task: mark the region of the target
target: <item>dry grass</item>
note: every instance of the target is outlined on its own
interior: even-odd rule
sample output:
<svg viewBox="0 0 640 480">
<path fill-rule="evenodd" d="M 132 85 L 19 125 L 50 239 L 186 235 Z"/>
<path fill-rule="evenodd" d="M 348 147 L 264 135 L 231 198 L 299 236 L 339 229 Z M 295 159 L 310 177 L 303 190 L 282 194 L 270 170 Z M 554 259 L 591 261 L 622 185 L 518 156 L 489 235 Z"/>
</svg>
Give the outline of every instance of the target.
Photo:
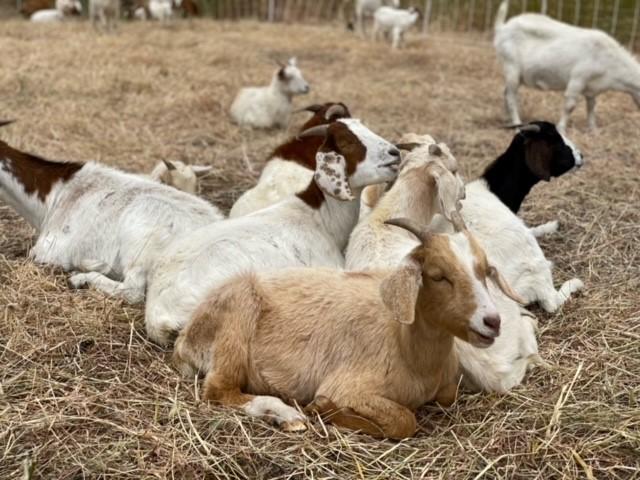
<svg viewBox="0 0 640 480">
<path fill-rule="evenodd" d="M 170 355 L 145 339 L 142 308 L 128 306 L 93 291 L 70 292 L 63 272 L 34 265 L 25 258 L 33 233 L 8 207 L 0 206 L 0 478 L 19 478 L 24 464 L 31 464 L 37 478 L 447 478 L 637 478 L 640 465 L 640 158 L 640 116 L 625 96 L 609 93 L 599 105 L 600 131 L 586 134 L 584 112 L 577 112 L 572 137 L 587 155 L 587 165 L 578 172 L 535 188 L 522 213 L 532 223 L 559 218 L 562 232 L 542 242 L 549 258 L 555 261 L 557 283 L 577 275 L 586 282 L 586 291 L 553 316 L 540 312 L 541 352 L 552 368 L 535 370 L 523 385 L 508 395 L 465 395 L 447 412 L 430 405 L 420 410 L 417 437 L 399 444 L 341 432 L 316 422 L 305 435 L 285 435 L 260 421 L 199 403 L 194 381 L 181 379 L 168 362 Z M 510 134 L 498 128 L 502 121 L 501 79 L 487 40 L 469 36 L 413 38 L 405 51 L 391 55 L 334 28 L 198 21 L 164 29 L 154 25 L 124 25 L 118 36 L 98 36 L 84 23 L 42 29 L 17 20 L 3 23 L 0 92 L 4 116 L 21 120 L 0 132 L 3 139 L 19 147 L 57 159 L 94 159 L 133 171 L 146 171 L 161 157 L 215 165 L 215 173 L 206 180 L 204 195 L 225 209 L 253 182 L 268 151 L 286 136 L 286 132 L 243 132 L 229 123 L 225 110 L 241 85 L 263 83 L 273 70 L 268 58 L 298 54 L 314 92 L 297 103 L 342 99 L 375 130 L 392 139 L 407 131 L 427 132 L 450 145 L 470 179 L 510 142 Z M 527 117 L 558 118 L 560 95 L 525 92 L 523 110 Z"/>
</svg>

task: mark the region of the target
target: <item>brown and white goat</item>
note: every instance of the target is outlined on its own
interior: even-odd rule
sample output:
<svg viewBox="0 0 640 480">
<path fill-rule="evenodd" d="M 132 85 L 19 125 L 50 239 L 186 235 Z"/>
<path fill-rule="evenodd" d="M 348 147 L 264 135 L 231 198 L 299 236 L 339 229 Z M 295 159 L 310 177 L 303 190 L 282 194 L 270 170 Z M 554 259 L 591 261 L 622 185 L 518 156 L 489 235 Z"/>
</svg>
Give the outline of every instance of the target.
<svg viewBox="0 0 640 480">
<path fill-rule="evenodd" d="M 479 347 L 489 347 L 500 333 L 500 318 L 486 287 L 487 279 L 493 279 L 509 294 L 514 295 L 496 270 L 488 264 L 483 251 L 467 231 L 452 236 L 434 235 L 406 219 L 396 219 L 387 223 L 407 229 L 422 241 L 396 270 L 353 272 L 325 269 L 295 269 L 273 272 L 241 274 L 211 292 L 177 339 L 174 360 L 184 373 L 206 372 L 203 399 L 244 409 L 247 414 L 270 418 L 287 430 L 305 430 L 304 416 L 279 398 L 307 405 L 306 412 L 318 412 L 334 425 L 359 430 L 378 437 L 401 438 L 412 436 L 416 428 L 415 410 L 424 403 L 435 400 L 447 406 L 455 400 L 458 363 L 453 347 L 454 336 Z"/>
</svg>

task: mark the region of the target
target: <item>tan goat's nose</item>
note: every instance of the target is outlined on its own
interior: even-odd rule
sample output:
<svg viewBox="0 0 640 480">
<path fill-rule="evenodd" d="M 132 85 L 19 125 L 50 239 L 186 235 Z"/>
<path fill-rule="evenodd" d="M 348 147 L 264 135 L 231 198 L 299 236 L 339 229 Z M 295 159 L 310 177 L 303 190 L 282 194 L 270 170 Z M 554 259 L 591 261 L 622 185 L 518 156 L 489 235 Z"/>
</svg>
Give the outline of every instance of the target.
<svg viewBox="0 0 640 480">
<path fill-rule="evenodd" d="M 486 326 L 497 333 L 499 333 L 501 322 L 500 316 L 497 314 L 493 315 L 488 315 L 483 318 L 483 322 L 485 326 Z"/>
</svg>

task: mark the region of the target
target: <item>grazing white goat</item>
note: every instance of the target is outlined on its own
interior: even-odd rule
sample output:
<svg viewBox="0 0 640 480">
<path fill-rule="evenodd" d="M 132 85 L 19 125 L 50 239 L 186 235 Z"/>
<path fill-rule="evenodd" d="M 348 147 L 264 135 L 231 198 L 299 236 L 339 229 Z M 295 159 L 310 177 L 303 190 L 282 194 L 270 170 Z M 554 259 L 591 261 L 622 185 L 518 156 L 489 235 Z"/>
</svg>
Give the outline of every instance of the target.
<svg viewBox="0 0 640 480">
<path fill-rule="evenodd" d="M 209 173 L 213 168 L 209 166 L 187 165 L 180 161 L 171 161 L 163 160 L 156 165 L 149 176 L 154 180 L 173 187 L 185 192 L 193 194 L 197 194 L 198 190 L 198 177 Z"/>
<path fill-rule="evenodd" d="M 292 109 L 292 98 L 296 95 L 309 93 L 310 88 L 297 65 L 296 57 L 292 57 L 287 64 L 280 64 L 280 68 L 275 72 L 270 85 L 266 87 L 251 87 L 241 89 L 232 104 L 230 111 L 232 119 L 239 125 L 257 128 L 267 128 L 278 127 L 283 128 L 287 126 Z"/>
<path fill-rule="evenodd" d="M 148 0 L 144 6 L 140 6 L 134 10 L 134 17 L 141 20 L 145 20 L 149 19 L 158 20 L 163 23 L 167 23 L 173 18 L 174 8 L 179 8 L 179 5 L 172 0 Z"/>
<path fill-rule="evenodd" d="M 370 272 L 347 272 L 325 269 L 297 269 L 241 275 L 212 291 L 177 340 L 174 360 L 184 373 L 206 372 L 203 399 L 241 408 L 250 415 L 269 417 L 288 431 L 305 429 L 305 417 L 273 395 L 295 401 L 324 416 L 333 424 L 381 437 L 401 439 L 412 436 L 416 429 L 415 410 L 425 403 L 434 400 L 445 406 L 452 404 L 456 396 L 458 362 L 452 347 L 454 337 L 480 348 L 489 347 L 500 333 L 500 318 L 485 283 L 500 278 L 468 231 L 454 235 L 434 235 L 405 218 L 387 222 L 406 229 L 420 238 L 420 243 L 393 269 Z"/>
<path fill-rule="evenodd" d="M 509 0 L 503 0 L 496 18 L 494 44 L 498 56 L 503 66 L 505 81 L 505 105 L 512 124 L 521 124 L 518 110 L 517 91 L 521 84 L 543 90 L 563 90 L 565 97 L 564 109 L 558 127 L 562 132 L 566 129 L 569 117 L 576 106 L 580 94 L 586 98 L 589 128 L 596 128 L 595 112 L 596 96 L 610 90 L 625 92 L 631 95 L 640 109 L 640 66 L 633 56 L 614 39 L 602 31 L 572 26 L 539 14 L 523 14 L 512 18 L 505 23 Z"/>
<path fill-rule="evenodd" d="M 389 5 L 398 8 L 400 5 L 400 0 L 356 0 L 355 5 L 356 26 L 361 33 L 365 33 L 365 17 L 373 16 L 375 11 L 384 5 Z"/>
<path fill-rule="evenodd" d="M 78 0 L 56 0 L 54 9 L 44 9 L 35 11 L 30 17 L 30 22 L 41 23 L 54 23 L 64 21 L 65 16 L 80 15 L 82 12 L 82 3 Z"/>
<path fill-rule="evenodd" d="M 89 17 L 94 27 L 97 27 L 98 22 L 100 22 L 101 26 L 108 31 L 115 29 L 120 18 L 121 0 L 89 0 Z"/>
<path fill-rule="evenodd" d="M 315 160 L 316 152 L 324 140 L 320 137 L 300 137 L 296 136 L 276 148 L 271 154 L 264 167 L 256 186 L 243 193 L 234 204 L 229 214 L 230 218 L 243 216 L 274 204 L 291 195 L 305 189 L 312 178 L 315 167 Z M 330 123 L 340 118 L 347 118 L 351 116 L 347 107 L 342 103 L 329 102 L 322 105 L 311 105 L 301 110 L 312 112 L 314 115 L 302 126 L 301 132 L 315 126 Z"/>
<path fill-rule="evenodd" d="M 140 302 L 144 296 L 147 274 L 158 258 L 162 256 L 167 245 L 177 236 L 223 218 L 219 210 L 204 200 L 135 174 L 130 174 L 96 163 L 64 163 L 54 162 L 19 151 L 0 141 L 0 199 L 12 207 L 39 232 L 38 238 L 29 255 L 37 262 L 59 266 L 66 270 L 84 270 L 89 272 L 72 275 L 69 282 L 76 287 L 89 284 L 112 295 L 120 296 L 131 302 Z"/>
<path fill-rule="evenodd" d="M 343 252 L 350 234 L 358 219 L 360 192 L 367 185 L 389 181 L 396 177 L 400 161 L 400 152 L 391 144 L 372 132 L 356 119 L 341 119 L 328 125 L 320 125 L 303 132 L 300 136 L 319 136 L 325 139 L 317 153 L 314 179 L 310 181 L 306 190 L 290 197 L 273 206 L 243 217 L 225 220 L 213 226 L 192 231 L 173 242 L 150 277 L 146 307 L 146 326 L 149 336 L 158 343 L 167 344 L 175 333 L 183 327 L 208 291 L 238 273 L 250 270 L 265 270 L 296 266 L 319 266 L 342 267 L 344 263 Z"/>
<path fill-rule="evenodd" d="M 381 7 L 375 11 L 374 18 L 374 23 L 372 36 L 374 40 L 378 39 L 380 34 L 391 34 L 392 48 L 398 49 L 403 41 L 405 32 L 409 30 L 414 25 L 421 16 L 420 10 L 414 7 L 407 9 L 401 9 L 390 7 Z"/>
</svg>

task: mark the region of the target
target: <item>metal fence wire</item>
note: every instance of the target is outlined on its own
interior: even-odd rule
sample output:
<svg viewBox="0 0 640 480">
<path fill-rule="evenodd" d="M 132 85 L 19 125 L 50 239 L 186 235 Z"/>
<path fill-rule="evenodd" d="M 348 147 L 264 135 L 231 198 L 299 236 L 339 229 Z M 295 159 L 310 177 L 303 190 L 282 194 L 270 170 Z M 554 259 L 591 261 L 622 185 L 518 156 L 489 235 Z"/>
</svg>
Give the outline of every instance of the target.
<svg viewBox="0 0 640 480">
<path fill-rule="evenodd" d="M 541 12 L 564 22 L 585 27 L 600 29 L 612 35 L 632 50 L 640 49 L 640 38 L 638 38 L 638 25 L 640 14 L 640 0 L 510 0 L 509 16 L 525 12 Z M 236 19 L 249 18 L 273 22 L 310 22 L 337 21 L 346 23 L 353 20 L 355 0 L 200 0 L 203 13 L 221 19 Z M 424 17 L 421 27 L 423 31 L 491 32 L 493 25 L 494 17 L 501 0 L 401 0 L 401 7 L 416 6 L 422 10 Z"/>
</svg>

